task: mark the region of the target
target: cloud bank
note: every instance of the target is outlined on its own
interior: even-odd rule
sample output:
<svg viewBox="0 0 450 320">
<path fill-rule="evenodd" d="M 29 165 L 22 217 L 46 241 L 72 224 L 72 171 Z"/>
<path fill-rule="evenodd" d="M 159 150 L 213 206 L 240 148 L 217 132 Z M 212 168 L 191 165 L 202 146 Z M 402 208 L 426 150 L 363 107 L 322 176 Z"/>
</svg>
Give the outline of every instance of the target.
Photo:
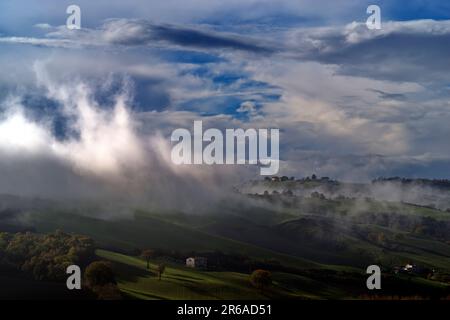
<svg viewBox="0 0 450 320">
<path fill-rule="evenodd" d="M 169 210 L 181 210 L 191 212 L 201 212 L 231 194 L 229 187 L 238 174 L 236 170 L 203 168 L 192 166 L 186 167 L 173 165 L 170 159 L 171 146 L 169 140 L 162 136 L 158 129 L 153 130 L 138 120 L 128 105 L 129 93 L 125 90 L 114 96 L 111 108 L 107 109 L 100 107 L 93 97 L 94 93 L 87 84 L 79 80 L 69 83 L 55 83 L 47 72 L 45 63 L 36 63 L 35 68 L 39 84 L 46 92 L 48 98 L 58 102 L 60 108 L 50 117 L 41 122 L 28 117 L 18 97 L 13 97 L 3 102 L 3 115 L 0 121 L 0 173 L 3 178 L 0 184 L 0 193 L 68 200 L 89 200 L 98 203 L 114 203 L 136 207 Z M 57 113 L 68 118 L 67 131 L 72 133 L 64 138 L 56 136 L 51 129 L 51 122 Z"/>
</svg>

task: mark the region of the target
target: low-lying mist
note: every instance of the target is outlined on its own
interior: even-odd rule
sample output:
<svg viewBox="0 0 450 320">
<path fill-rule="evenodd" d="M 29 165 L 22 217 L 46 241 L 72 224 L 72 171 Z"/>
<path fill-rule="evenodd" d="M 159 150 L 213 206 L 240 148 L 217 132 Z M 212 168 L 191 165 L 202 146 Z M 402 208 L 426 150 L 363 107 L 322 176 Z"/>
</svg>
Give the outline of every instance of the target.
<svg viewBox="0 0 450 320">
<path fill-rule="evenodd" d="M 402 203 L 438 209 L 444 211 L 450 208 L 450 199 L 449 192 L 450 185 L 445 187 L 439 186 L 433 186 L 432 180 L 424 180 L 430 183 L 421 183 L 420 179 L 416 181 L 411 178 L 409 183 L 402 183 L 400 178 L 393 180 L 383 179 L 365 183 L 356 183 L 330 180 L 329 178 L 313 180 L 307 179 L 274 182 L 268 181 L 253 181 L 242 184 L 240 189 L 242 193 L 249 194 L 291 194 L 294 196 L 302 197 L 321 196 L 328 200 L 346 198 L 355 200 L 355 211 L 363 211 L 369 201 L 375 200 L 380 202 Z"/>
</svg>

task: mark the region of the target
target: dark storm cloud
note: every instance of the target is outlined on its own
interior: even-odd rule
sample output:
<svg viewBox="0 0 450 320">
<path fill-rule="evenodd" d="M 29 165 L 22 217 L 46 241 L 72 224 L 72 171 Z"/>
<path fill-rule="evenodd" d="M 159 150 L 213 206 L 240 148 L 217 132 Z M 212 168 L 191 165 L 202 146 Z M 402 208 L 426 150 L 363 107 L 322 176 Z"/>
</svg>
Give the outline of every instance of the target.
<svg viewBox="0 0 450 320">
<path fill-rule="evenodd" d="M 220 33 L 204 28 L 192 28 L 178 25 L 160 24 L 155 24 L 145 20 L 123 19 L 113 19 L 105 22 L 101 29 L 101 35 L 106 42 L 113 44 L 133 46 L 140 45 L 150 45 L 156 41 L 161 41 L 185 47 L 212 48 L 223 48 L 248 51 L 259 53 L 272 53 L 274 50 L 250 37 L 245 37 L 234 34 L 228 34 Z"/>
<path fill-rule="evenodd" d="M 347 75 L 368 77 L 372 79 L 419 82 L 439 81 L 447 77 L 450 66 L 450 62 L 448 58 L 450 54 L 450 21 L 418 20 L 419 21 L 395 22 L 387 22 L 383 24 L 381 30 L 370 30 L 363 24 L 354 23 L 342 28 L 327 28 L 295 31 L 297 41 L 293 46 L 292 53 L 297 47 L 297 58 L 306 59 L 339 66 L 339 73 Z"/>
<path fill-rule="evenodd" d="M 206 50 L 217 49 L 228 49 L 244 51 L 260 54 L 270 54 L 276 52 L 275 45 L 268 40 L 263 40 L 248 36 L 243 36 L 231 33 L 218 32 L 205 27 L 189 27 L 180 25 L 168 24 L 156 24 L 146 20 L 130 19 L 108 19 L 100 28 L 96 29 L 68 30 L 65 26 L 55 27 L 45 27 L 51 31 L 43 38 L 19 37 L 6 37 L 0 38 L 0 42 L 28 44 L 36 46 L 62 47 L 67 48 L 73 47 L 100 46 L 110 45 L 117 46 L 131 46 L 166 47 L 175 46 L 189 48 L 197 48 Z"/>
<path fill-rule="evenodd" d="M 447 57 L 450 55 L 450 35 L 429 36 L 423 35 L 392 34 L 385 37 L 351 45 L 346 47 L 338 52 L 320 55 L 318 58 L 321 62 L 342 65 L 342 73 L 354 75 L 369 75 L 373 78 L 394 80 L 401 81 L 426 81 L 434 77 L 439 78 L 442 71 L 446 71 L 450 70 L 450 63 Z M 380 64 L 386 67 L 380 69 Z"/>
<path fill-rule="evenodd" d="M 156 38 L 168 41 L 172 43 L 184 46 L 191 46 L 203 48 L 227 48 L 247 51 L 265 54 L 273 53 L 275 50 L 263 44 L 257 43 L 254 39 L 241 37 L 240 36 L 232 35 L 225 36 L 214 32 L 191 29 L 165 25 L 161 25 L 157 26 L 154 26 L 152 30 Z"/>
<path fill-rule="evenodd" d="M 398 93 L 390 93 L 380 90 L 373 89 L 369 89 L 367 90 L 376 93 L 381 99 L 392 100 L 406 100 L 407 98 L 408 97 L 404 94 Z"/>
</svg>

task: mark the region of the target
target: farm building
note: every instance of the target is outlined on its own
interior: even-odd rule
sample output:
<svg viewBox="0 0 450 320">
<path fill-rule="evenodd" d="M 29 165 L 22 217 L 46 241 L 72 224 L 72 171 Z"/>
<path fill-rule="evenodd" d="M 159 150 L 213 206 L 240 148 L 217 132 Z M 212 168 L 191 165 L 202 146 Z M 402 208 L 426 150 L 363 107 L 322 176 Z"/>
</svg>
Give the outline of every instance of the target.
<svg viewBox="0 0 450 320">
<path fill-rule="evenodd" d="M 187 267 L 196 268 L 206 268 L 207 266 L 207 258 L 203 257 L 190 257 L 186 259 L 186 265 Z"/>
</svg>

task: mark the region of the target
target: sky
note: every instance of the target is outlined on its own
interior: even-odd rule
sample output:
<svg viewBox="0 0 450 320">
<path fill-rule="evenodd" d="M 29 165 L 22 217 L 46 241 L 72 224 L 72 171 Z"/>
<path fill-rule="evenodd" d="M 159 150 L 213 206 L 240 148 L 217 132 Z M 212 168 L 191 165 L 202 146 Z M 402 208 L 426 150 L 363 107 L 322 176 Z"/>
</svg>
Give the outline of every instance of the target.
<svg viewBox="0 0 450 320">
<path fill-rule="evenodd" d="M 450 178 L 450 104 L 450 3 L 446 1 L 391 1 L 235 0 L 97 1 L 1 0 L 0 5 L 0 123 L 0 192 L 51 195 L 108 195 L 113 191 L 121 195 L 144 189 L 156 194 L 155 189 L 176 190 L 182 185 L 187 200 L 202 192 L 192 186 L 220 186 L 226 182 L 258 177 L 258 168 L 214 166 L 173 167 L 170 162 L 170 133 L 176 128 L 192 128 L 193 120 L 202 120 L 207 128 L 280 128 L 280 175 L 303 177 L 313 174 L 354 181 L 364 181 L 381 176 Z M 81 7 L 81 30 L 68 30 L 66 9 L 71 3 Z M 369 30 L 365 23 L 368 17 L 366 10 L 373 3 L 381 8 L 381 30 Z"/>
</svg>

